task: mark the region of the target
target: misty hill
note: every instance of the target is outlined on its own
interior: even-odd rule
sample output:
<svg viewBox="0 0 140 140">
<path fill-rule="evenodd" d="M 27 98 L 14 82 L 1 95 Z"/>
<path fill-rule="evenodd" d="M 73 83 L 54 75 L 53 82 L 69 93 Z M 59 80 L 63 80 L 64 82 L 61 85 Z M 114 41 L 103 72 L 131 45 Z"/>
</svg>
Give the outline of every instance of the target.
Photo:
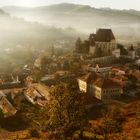
<svg viewBox="0 0 140 140">
<path fill-rule="evenodd" d="M 70 28 L 64 29 L 58 28 L 51 26 L 44 26 L 39 23 L 35 22 L 28 22 L 21 18 L 19 18 L 13 17 L 8 14 L 2 10 L 0 10 L 0 46 L 1 48 L 12 47 L 20 45 L 25 46 L 44 47 L 50 46 L 50 44 L 54 43 L 54 42 L 59 40 L 62 41 L 70 41 L 78 37 L 79 35 L 79 33 L 75 31 L 76 30 Z"/>
<path fill-rule="evenodd" d="M 128 41 L 126 40 L 130 38 L 134 41 L 138 41 L 140 37 L 139 28 L 140 30 L 140 11 L 130 10 L 116 10 L 107 8 L 103 8 L 99 9 L 85 5 L 68 4 L 64 3 L 62 4 L 54 5 L 31 8 L 21 7 L 3 7 L 4 10 L 15 16 L 22 17 L 26 19 L 26 20 L 37 21 L 43 23 L 43 24 L 52 25 L 59 27 L 65 27 L 70 26 L 84 32 L 89 33 L 94 32 L 96 28 L 103 27 L 112 28 L 116 35 L 119 40 Z"/>
</svg>

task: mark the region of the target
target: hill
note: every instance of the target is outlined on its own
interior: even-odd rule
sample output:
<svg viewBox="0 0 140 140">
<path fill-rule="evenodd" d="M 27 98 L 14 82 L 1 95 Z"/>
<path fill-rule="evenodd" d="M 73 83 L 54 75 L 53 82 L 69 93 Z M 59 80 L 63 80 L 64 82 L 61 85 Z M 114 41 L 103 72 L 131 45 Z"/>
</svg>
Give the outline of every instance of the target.
<svg viewBox="0 0 140 140">
<path fill-rule="evenodd" d="M 121 41 L 125 41 L 127 42 L 130 37 L 132 41 L 138 41 L 140 36 L 139 30 L 140 28 L 140 11 L 130 10 L 118 10 L 106 8 L 103 8 L 99 9 L 85 5 L 80 5 L 63 3 L 61 4 L 53 5 L 49 6 L 45 6 L 32 8 L 20 7 L 3 7 L 4 10 L 15 16 L 24 18 L 27 20 L 32 21 L 36 21 L 42 23 L 46 25 L 53 25 L 57 27 L 66 27 L 70 26 L 83 32 L 88 34 L 95 31 L 97 28 L 102 27 L 112 28 L 116 35 L 117 35 L 117 39 Z"/>
<path fill-rule="evenodd" d="M 49 26 L 41 25 L 40 23 L 36 22 L 26 21 L 22 18 L 20 18 L 14 17 L 7 13 L 2 10 L 0 10 L 0 32 L 1 30 L 0 37 L 0 46 L 1 48 L 5 48 L 14 47 L 19 45 L 26 46 L 42 47 L 46 47 L 58 40 L 61 41 L 70 41 L 78 37 L 79 35 L 79 33 L 75 30 L 70 28 L 64 29 L 51 26 Z"/>
</svg>

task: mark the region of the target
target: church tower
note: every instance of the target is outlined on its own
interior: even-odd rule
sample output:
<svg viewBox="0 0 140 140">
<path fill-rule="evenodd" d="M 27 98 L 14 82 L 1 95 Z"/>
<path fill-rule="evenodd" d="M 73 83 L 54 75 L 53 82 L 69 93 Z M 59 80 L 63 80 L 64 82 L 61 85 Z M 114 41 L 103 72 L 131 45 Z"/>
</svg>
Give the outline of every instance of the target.
<svg viewBox="0 0 140 140">
<path fill-rule="evenodd" d="M 134 60 L 136 56 L 136 53 L 133 46 L 132 44 L 129 50 L 129 56 L 132 57 L 130 58 Z"/>
</svg>

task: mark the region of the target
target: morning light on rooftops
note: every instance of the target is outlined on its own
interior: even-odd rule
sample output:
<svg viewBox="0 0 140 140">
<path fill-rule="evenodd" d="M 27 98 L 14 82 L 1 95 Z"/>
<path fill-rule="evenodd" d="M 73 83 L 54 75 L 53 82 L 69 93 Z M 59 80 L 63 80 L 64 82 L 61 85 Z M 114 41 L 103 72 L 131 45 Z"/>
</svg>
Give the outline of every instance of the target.
<svg viewBox="0 0 140 140">
<path fill-rule="evenodd" d="M 140 31 L 140 4 L 139 0 L 70 0 L 0 0 L 0 68 L 0 140 L 68 140 L 129 140 L 134 139 L 139 140 L 140 126 Z"/>
</svg>

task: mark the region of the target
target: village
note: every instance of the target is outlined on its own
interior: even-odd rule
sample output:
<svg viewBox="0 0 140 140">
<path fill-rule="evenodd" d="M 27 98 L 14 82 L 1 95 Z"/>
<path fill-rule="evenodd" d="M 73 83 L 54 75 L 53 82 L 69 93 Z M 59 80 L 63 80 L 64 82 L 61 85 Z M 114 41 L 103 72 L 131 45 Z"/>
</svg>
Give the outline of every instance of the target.
<svg viewBox="0 0 140 140">
<path fill-rule="evenodd" d="M 75 44 L 73 51 L 68 51 L 64 53 L 57 53 L 55 46 L 51 46 L 46 58 L 45 53 L 42 49 L 36 58 L 35 58 L 33 63 L 29 65 L 23 65 L 20 70 L 16 70 L 15 72 L 11 73 L 0 74 L 0 105 L 1 115 L 0 117 L 3 121 L 3 118 L 7 119 L 11 118 L 15 116 L 20 112 L 21 114 L 21 108 L 20 104 L 23 103 L 28 104 L 37 108 L 43 108 L 54 98 L 51 94 L 51 90 L 56 86 L 62 83 L 66 83 L 76 87 L 77 92 L 83 97 L 84 103 L 85 108 L 91 113 L 88 114 L 93 115 L 93 112 L 98 110 L 106 106 L 111 106 L 115 104 L 120 105 L 127 105 L 139 100 L 140 98 L 140 61 L 139 59 L 140 55 L 138 51 L 138 46 L 132 44 L 128 46 L 125 46 L 117 42 L 114 35 L 112 29 L 101 28 L 97 29 L 96 34 L 90 34 L 88 40 L 82 41 L 79 37 Z M 135 113 L 131 111 L 126 113 L 127 115 Z M 95 112 L 94 117 L 99 115 Z M 92 123 L 92 117 L 91 120 L 91 125 Z"/>
<path fill-rule="evenodd" d="M 111 29 L 98 29 L 96 33 L 90 35 L 88 40 L 82 42 L 79 37 L 75 45 L 75 49 L 72 53 L 64 54 L 66 55 L 55 56 L 55 49 L 56 48 L 52 47 L 51 56 L 48 60 L 43 56 L 39 56 L 35 61 L 32 67 L 24 66 L 22 70 L 19 74 L 11 75 L 7 75 L 1 76 L 0 92 L 0 107 L 6 118 L 12 115 L 16 114 L 17 110 L 8 99 L 9 96 L 13 100 L 20 100 L 25 99 L 34 104 L 41 106 L 45 105 L 45 101 L 50 100 L 49 96 L 49 92 L 50 88 L 62 82 L 72 83 L 73 82 L 77 82 L 81 94 L 85 94 L 90 100 L 93 99 L 93 103 L 91 100 L 87 106 L 91 106 L 100 103 L 108 103 L 115 100 L 122 101 L 127 98 L 131 100 L 139 97 L 140 87 L 140 74 L 139 67 L 140 63 L 139 60 L 139 56 L 136 51 L 136 48 L 132 45 L 127 48 L 121 46 L 117 42 L 113 33 Z"/>
</svg>

